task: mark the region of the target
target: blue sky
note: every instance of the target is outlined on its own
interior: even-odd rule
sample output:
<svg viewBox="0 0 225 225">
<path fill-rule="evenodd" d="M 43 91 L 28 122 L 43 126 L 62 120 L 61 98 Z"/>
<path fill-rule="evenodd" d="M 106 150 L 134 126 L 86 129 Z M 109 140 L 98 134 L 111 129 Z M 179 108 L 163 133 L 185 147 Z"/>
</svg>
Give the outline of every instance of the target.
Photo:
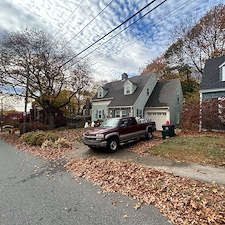
<svg viewBox="0 0 225 225">
<path fill-rule="evenodd" d="M 69 45 L 78 53 L 84 49 L 117 26 L 140 9 L 150 2 L 150 0 L 52 0 L 0 0 L 0 37 L 3 29 L 11 31 L 22 29 L 26 27 L 37 27 L 60 38 L 66 45 L 70 39 Z M 101 44 L 123 29 L 133 21 L 163 1 L 164 0 L 156 0 L 153 4 L 146 9 L 142 13 L 100 42 L 92 48 L 80 55 L 80 57 L 84 57 L 97 47 L 99 48 L 87 57 L 90 63 L 93 76 L 97 79 L 118 79 L 124 71 L 130 75 L 138 75 L 139 68 L 143 67 L 147 62 L 152 60 L 164 52 L 170 42 L 170 33 L 181 18 L 191 11 L 199 17 L 205 14 L 211 7 L 220 3 L 225 3 L 225 0 L 168 0 L 162 5 L 135 24 L 104 45 L 100 47 Z M 86 25 L 109 3 L 111 4 L 80 33 L 79 32 Z M 79 34 L 71 40 L 78 32 Z M 71 18 L 64 24 L 69 17 Z"/>
</svg>

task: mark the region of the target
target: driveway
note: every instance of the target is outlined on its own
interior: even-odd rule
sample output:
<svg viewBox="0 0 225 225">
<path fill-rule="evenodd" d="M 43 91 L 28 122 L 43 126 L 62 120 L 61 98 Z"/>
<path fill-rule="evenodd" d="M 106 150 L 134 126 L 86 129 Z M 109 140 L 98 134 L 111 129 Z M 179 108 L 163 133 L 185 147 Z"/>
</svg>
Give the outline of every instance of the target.
<svg viewBox="0 0 225 225">
<path fill-rule="evenodd" d="M 37 158 L 25 152 L 19 151 L 0 140 L 0 217 L 1 225 L 22 225 L 26 224 L 33 225 L 51 225 L 70 225 L 82 224 L 86 225 L 94 224 L 98 225 L 125 224 L 129 224 L 133 225 L 137 224 L 165 225 L 169 225 L 166 218 L 154 207 L 150 205 L 143 205 L 139 210 L 134 210 L 137 201 L 117 193 L 102 193 L 101 189 L 93 184 L 82 179 L 75 180 L 70 173 L 65 171 L 63 160 L 48 161 Z M 83 146 L 87 150 L 82 154 L 98 154 L 103 156 L 105 154 L 91 152 Z M 114 157 L 117 155 L 113 155 L 109 156 L 107 157 Z"/>
<path fill-rule="evenodd" d="M 96 157 L 102 159 L 114 159 L 120 161 L 129 161 L 138 164 L 164 171 L 173 173 L 177 175 L 185 177 L 189 177 L 193 179 L 209 183 L 215 183 L 225 185 L 225 168 L 217 168 L 210 166 L 205 166 L 197 164 L 182 162 L 177 162 L 173 160 L 146 155 L 140 155 L 140 154 L 128 151 L 126 146 L 121 147 L 116 153 L 107 153 L 104 149 L 100 150 L 93 150 L 82 144 L 73 152 L 68 155 L 70 158 L 81 158 Z"/>
</svg>

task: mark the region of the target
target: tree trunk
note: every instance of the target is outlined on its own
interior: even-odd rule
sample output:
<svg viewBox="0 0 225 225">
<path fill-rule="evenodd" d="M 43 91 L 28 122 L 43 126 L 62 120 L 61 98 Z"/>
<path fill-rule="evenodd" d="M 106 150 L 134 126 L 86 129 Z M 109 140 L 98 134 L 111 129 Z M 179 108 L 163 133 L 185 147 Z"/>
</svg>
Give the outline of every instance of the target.
<svg viewBox="0 0 225 225">
<path fill-rule="evenodd" d="M 55 126 L 54 121 L 55 123 L 54 118 L 54 113 L 49 113 L 48 117 L 48 121 L 49 129 L 52 129 L 50 130 L 54 129 L 54 124 Z"/>
</svg>

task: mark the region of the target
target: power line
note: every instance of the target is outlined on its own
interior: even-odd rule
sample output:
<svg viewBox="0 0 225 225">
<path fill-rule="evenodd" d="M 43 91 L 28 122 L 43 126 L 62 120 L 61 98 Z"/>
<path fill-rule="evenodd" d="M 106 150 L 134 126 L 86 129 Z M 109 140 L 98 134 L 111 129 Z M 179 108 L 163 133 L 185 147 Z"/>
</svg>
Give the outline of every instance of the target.
<svg viewBox="0 0 225 225">
<path fill-rule="evenodd" d="M 186 8 L 186 3 L 188 2 L 190 4 L 194 2 L 195 1 L 197 0 L 192 0 L 191 2 L 187 1 L 183 3 L 179 6 L 177 7 L 168 14 L 167 14 L 163 16 L 154 22 L 157 24 L 164 21 L 163 20 L 163 19 L 167 19 L 169 17 L 173 15 L 177 12 L 184 8 L 185 6 Z M 128 39 L 124 42 L 118 45 L 117 47 L 119 47 L 123 45 L 132 39 L 130 39 L 130 38 Z M 127 45 L 123 47 L 120 49 L 118 50 L 122 50 L 130 46 L 132 44 L 128 44 L 130 45 Z M 194 7 L 182 14 L 183 15 L 193 10 L 196 6 Z M 107 58 L 108 56 L 106 54 L 101 52 L 102 55 L 106 55 Z M 93 59 L 92 62 L 95 63 L 96 59 Z M 101 54 L 100 56 L 97 57 L 100 58 L 101 58 Z M 205 3 L 206 0 L 204 0 Z"/>
<path fill-rule="evenodd" d="M 64 44 L 62 48 L 63 48 L 67 45 L 77 36 L 89 25 L 104 11 L 113 1 L 114 1 L 116 0 L 111 0 L 100 12 L 87 23 L 82 29 L 78 32 L 65 44 Z"/>
<path fill-rule="evenodd" d="M 97 47 L 89 53 L 83 57 L 81 58 L 77 61 L 70 66 L 72 66 L 77 63 L 81 61 L 81 60 L 85 58 L 89 55 L 91 54 L 102 46 L 109 42 L 110 41 L 124 31 L 137 22 L 150 13 L 163 4 L 168 0 L 165 0 L 159 4 L 152 9 L 150 10 L 139 18 L 133 22 L 128 26 L 126 27 L 115 35 L 113 36 L 109 39 L 103 43 L 99 46 Z M 64 65 L 70 61 L 77 56 L 84 52 L 86 50 L 84 50 L 82 51 L 75 56 L 70 60 L 69 59 L 66 63 L 62 64 Z M 93 46 L 93 45 L 94 44 L 90 45 Z M 86 49 L 87 50 L 89 47 Z"/>
<path fill-rule="evenodd" d="M 68 60 L 59 67 L 61 67 L 65 65 L 75 58 L 76 57 L 78 56 L 87 50 L 100 41 L 110 34 L 116 30 L 124 24 L 130 20 L 146 8 L 155 2 L 157 0 L 153 0 L 137 12 L 123 22 L 112 30 L 103 36 L 93 43 L 77 54 L 70 59 Z M 163 2 L 168 1 L 166 0 Z"/>
<path fill-rule="evenodd" d="M 54 39 L 59 32 L 65 25 L 73 15 L 83 2 L 85 0 L 81 0 L 80 2 L 74 10 L 70 15 L 65 21 L 63 24 L 54 35 L 52 39 Z"/>
</svg>

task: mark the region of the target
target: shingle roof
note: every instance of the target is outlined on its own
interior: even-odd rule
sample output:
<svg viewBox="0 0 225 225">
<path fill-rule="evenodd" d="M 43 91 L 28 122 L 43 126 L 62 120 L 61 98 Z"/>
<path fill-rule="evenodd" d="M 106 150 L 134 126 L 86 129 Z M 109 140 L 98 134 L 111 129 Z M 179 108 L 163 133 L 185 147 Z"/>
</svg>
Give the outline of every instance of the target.
<svg viewBox="0 0 225 225">
<path fill-rule="evenodd" d="M 123 86 L 126 81 L 127 80 L 122 80 L 109 83 L 108 83 L 102 88 L 108 90 L 108 93 L 102 98 L 101 99 L 97 98 L 97 94 L 94 96 L 92 100 L 98 100 L 96 99 L 103 100 L 109 98 L 113 98 L 111 102 L 108 106 L 108 107 L 125 106 L 130 106 L 134 105 L 135 102 L 138 97 L 152 75 L 151 73 L 149 74 L 128 78 L 131 82 L 137 86 L 137 87 L 133 94 L 128 95 L 124 95 L 124 86 Z"/>
<path fill-rule="evenodd" d="M 221 56 L 216 58 L 208 59 L 205 64 L 205 67 L 203 72 L 202 81 L 200 84 L 200 90 L 205 89 L 210 89 L 225 88 L 225 82 L 219 80 L 219 66 L 225 62 L 225 56 Z"/>
<path fill-rule="evenodd" d="M 158 107 L 169 106 L 172 100 L 173 100 L 174 92 L 175 90 L 176 92 L 176 88 L 175 88 L 178 84 L 180 82 L 179 79 L 173 79 L 171 80 L 158 82 L 155 87 L 150 97 L 145 106 L 146 107 Z"/>
</svg>

